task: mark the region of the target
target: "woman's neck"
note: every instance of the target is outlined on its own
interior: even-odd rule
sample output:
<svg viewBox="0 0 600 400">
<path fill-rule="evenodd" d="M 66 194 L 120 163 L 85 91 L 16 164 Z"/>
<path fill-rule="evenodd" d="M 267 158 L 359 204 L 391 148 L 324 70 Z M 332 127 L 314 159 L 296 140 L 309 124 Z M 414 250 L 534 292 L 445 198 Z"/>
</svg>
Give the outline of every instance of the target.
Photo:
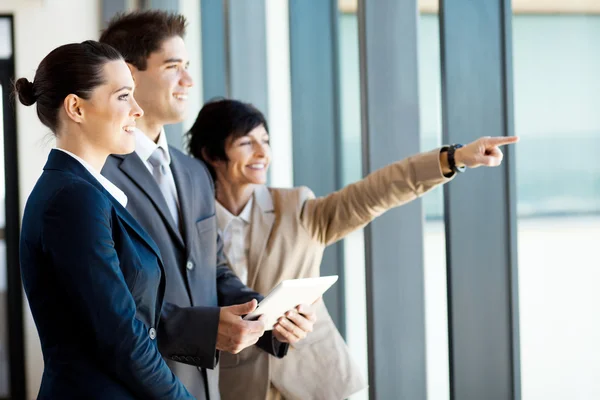
<svg viewBox="0 0 600 400">
<path fill-rule="evenodd" d="M 220 179 L 217 180 L 216 195 L 217 201 L 233 215 L 238 216 L 242 211 L 250 199 L 256 186 L 252 184 L 239 185 L 235 185 Z"/>
<path fill-rule="evenodd" d="M 91 145 L 76 139 L 76 135 L 70 135 L 64 132 L 57 135 L 56 146 L 73 154 L 84 160 L 94 168 L 94 170 L 100 173 L 107 159 L 109 154 L 96 150 Z"/>
</svg>

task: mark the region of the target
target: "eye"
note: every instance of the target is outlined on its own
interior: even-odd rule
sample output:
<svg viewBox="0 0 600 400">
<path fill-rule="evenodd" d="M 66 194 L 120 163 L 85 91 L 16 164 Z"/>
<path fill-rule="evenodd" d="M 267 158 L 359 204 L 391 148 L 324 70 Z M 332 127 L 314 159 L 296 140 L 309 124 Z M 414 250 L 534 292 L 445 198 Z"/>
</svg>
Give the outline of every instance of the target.
<svg viewBox="0 0 600 400">
<path fill-rule="evenodd" d="M 242 141 L 238 144 L 241 146 L 250 145 L 251 143 L 251 141 L 245 140 L 246 141 Z"/>
<path fill-rule="evenodd" d="M 124 101 L 126 101 L 129 96 L 129 94 L 127 93 L 125 94 L 119 95 L 118 99 Z"/>
<path fill-rule="evenodd" d="M 168 69 L 178 69 L 179 67 L 179 65 L 177 64 L 170 64 L 172 65 L 168 65 L 167 68 Z"/>
<path fill-rule="evenodd" d="M 263 143 L 268 144 L 266 145 L 270 145 L 270 140 L 269 138 L 265 138 L 264 140 L 263 138 Z"/>
</svg>

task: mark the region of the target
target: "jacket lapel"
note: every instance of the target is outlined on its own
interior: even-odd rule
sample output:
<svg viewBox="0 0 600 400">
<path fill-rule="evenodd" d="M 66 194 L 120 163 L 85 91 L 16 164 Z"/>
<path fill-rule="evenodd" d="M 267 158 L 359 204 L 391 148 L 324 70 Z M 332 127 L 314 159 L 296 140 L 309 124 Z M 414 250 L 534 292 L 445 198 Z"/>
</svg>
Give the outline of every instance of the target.
<svg viewBox="0 0 600 400">
<path fill-rule="evenodd" d="M 89 173 L 81 163 L 67 154 L 57 150 L 52 150 L 49 156 L 48 161 L 43 170 L 50 170 L 55 169 L 70 172 L 84 179 L 104 193 L 111 202 L 117 213 L 118 217 L 136 233 L 148 246 L 152 251 L 156 254 L 162 269 L 162 262 L 159 249 L 156 244 L 133 217 L 102 185 L 98 180 Z"/>
<path fill-rule="evenodd" d="M 163 220 L 164 220 L 175 240 L 180 246 L 184 246 L 183 240 L 181 234 L 177 228 L 169 210 L 165 199 L 158 185 L 144 163 L 135 152 L 123 158 L 120 169 L 130 177 L 145 193 L 152 202 Z M 180 199 L 181 202 L 181 194 Z"/>
<path fill-rule="evenodd" d="M 193 198 L 192 184 L 192 180 L 188 170 L 182 165 L 182 154 L 177 151 L 171 151 L 171 146 L 170 146 L 171 164 L 171 168 L 176 185 L 176 189 L 178 194 L 181 216 L 180 221 L 180 225 L 183 235 L 183 237 L 188 258 L 192 250 L 191 235 L 192 230 L 194 227 L 194 221 L 191 214 L 191 206 L 197 200 Z"/>
<path fill-rule="evenodd" d="M 261 260 L 263 256 L 275 219 L 274 207 L 271 195 L 267 187 L 263 185 L 256 188 L 254 192 L 254 202 L 252 210 L 248 263 L 248 286 L 254 288 L 256 281 Z"/>
<path fill-rule="evenodd" d="M 145 241 L 152 250 L 156 253 L 161 269 L 163 268 L 162 261 L 160 251 L 156 244 L 152 239 L 139 224 L 131 214 L 115 199 L 111 195 L 109 197 L 120 219 L 134 231 L 136 232 L 139 237 Z"/>
</svg>

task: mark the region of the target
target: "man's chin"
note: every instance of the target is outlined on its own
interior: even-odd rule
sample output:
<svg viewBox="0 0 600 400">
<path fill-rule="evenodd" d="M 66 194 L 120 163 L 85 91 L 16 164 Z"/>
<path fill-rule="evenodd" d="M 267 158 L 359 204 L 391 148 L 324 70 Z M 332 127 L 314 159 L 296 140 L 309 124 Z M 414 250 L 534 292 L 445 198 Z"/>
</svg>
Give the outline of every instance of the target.
<svg viewBox="0 0 600 400">
<path fill-rule="evenodd" d="M 189 107 L 188 108 L 189 104 L 188 100 L 178 100 L 180 101 L 176 101 L 176 103 L 172 104 L 171 112 L 172 116 L 178 119 L 179 120 L 183 120 L 187 116 Z"/>
<path fill-rule="evenodd" d="M 174 124 L 179 123 L 184 121 L 187 116 L 187 111 L 182 111 L 184 112 L 175 112 L 173 113 L 165 124 Z"/>
</svg>

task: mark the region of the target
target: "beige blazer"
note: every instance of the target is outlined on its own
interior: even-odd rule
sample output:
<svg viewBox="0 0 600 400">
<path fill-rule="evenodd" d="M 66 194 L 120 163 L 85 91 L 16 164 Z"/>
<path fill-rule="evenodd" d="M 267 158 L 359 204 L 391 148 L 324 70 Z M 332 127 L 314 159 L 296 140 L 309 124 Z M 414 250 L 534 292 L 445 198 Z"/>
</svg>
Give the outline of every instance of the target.
<svg viewBox="0 0 600 400">
<path fill-rule="evenodd" d="M 361 180 L 325 197 L 318 198 L 307 188 L 277 189 L 260 186 L 255 189 L 250 232 L 250 246 L 248 260 L 248 286 L 265 295 L 283 279 L 319 277 L 323 251 L 326 246 L 363 227 L 385 211 L 413 200 L 438 185 L 449 181 L 442 174 L 439 163 L 439 149 L 402 160 L 381 169 Z M 344 399 L 367 386 L 350 354 L 347 346 L 335 327 L 322 301 L 317 308 L 318 320 L 312 333 L 303 341 L 291 347 L 284 359 L 277 359 L 253 346 L 236 355 L 222 353 L 220 365 L 220 391 L 223 400 L 261 400 L 282 397 L 289 399 Z"/>
</svg>

